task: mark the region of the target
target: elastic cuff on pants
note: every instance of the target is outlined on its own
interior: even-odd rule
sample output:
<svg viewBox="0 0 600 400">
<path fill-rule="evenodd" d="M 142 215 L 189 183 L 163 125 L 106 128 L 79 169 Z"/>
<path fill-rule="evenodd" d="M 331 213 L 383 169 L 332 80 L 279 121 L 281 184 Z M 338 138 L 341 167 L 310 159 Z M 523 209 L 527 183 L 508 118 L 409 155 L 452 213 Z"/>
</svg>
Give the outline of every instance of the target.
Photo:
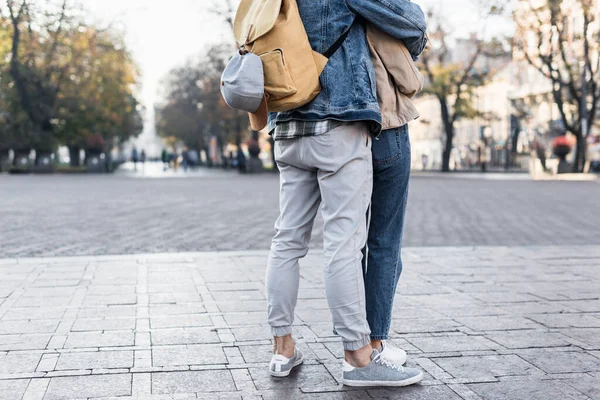
<svg viewBox="0 0 600 400">
<path fill-rule="evenodd" d="M 282 337 L 287 336 L 292 334 L 292 326 L 288 326 L 284 327 L 271 327 L 272 335 L 275 337 Z"/>
<path fill-rule="evenodd" d="M 361 349 L 366 346 L 370 344 L 371 338 L 370 340 L 370 336 L 366 335 L 368 336 L 364 336 L 362 340 L 355 341 L 351 342 L 345 342 L 343 343 L 344 347 L 344 350 L 349 351 L 355 351 Z"/>
</svg>

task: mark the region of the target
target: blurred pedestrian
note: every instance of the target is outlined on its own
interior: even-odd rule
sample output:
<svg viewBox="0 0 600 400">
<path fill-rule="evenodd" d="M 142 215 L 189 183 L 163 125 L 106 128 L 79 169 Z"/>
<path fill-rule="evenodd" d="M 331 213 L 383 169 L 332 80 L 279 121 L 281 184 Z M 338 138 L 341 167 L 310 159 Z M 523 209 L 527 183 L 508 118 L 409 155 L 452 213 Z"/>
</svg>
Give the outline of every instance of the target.
<svg viewBox="0 0 600 400">
<path fill-rule="evenodd" d="M 178 159 L 179 157 L 176 151 L 174 149 L 169 155 L 169 163 L 174 170 L 175 171 L 177 171 L 178 167 Z"/>
<path fill-rule="evenodd" d="M 546 159 L 546 152 L 545 147 L 539 138 L 537 139 L 536 139 L 534 143 L 534 147 L 536 154 L 537 158 L 539 159 L 542 166 L 544 172 L 548 171 L 547 170 Z"/>
<path fill-rule="evenodd" d="M 421 159 L 422 163 L 422 167 L 423 171 L 425 171 L 427 167 L 428 161 L 428 155 L 426 154 L 422 154 Z"/>
<path fill-rule="evenodd" d="M 185 173 L 186 172 L 187 172 L 189 165 L 190 161 L 189 160 L 189 151 L 186 146 L 183 151 L 182 154 L 182 165 Z"/>
<path fill-rule="evenodd" d="M 199 156 L 197 151 L 193 149 L 190 149 L 188 152 L 188 159 L 189 165 L 191 169 L 196 169 L 199 163 Z"/>
<path fill-rule="evenodd" d="M 140 153 L 140 161 L 142 165 L 142 169 L 144 170 L 145 169 L 146 155 L 145 151 L 143 148 Z"/>
<path fill-rule="evenodd" d="M 237 163 L 238 171 L 243 174 L 247 173 L 246 172 L 246 157 L 241 147 L 238 147 L 237 156 Z"/>
<path fill-rule="evenodd" d="M 162 150 L 161 155 L 161 160 L 163 164 L 163 170 L 166 171 L 169 166 L 169 154 L 166 148 Z"/>
<path fill-rule="evenodd" d="M 134 146 L 131 153 L 131 161 L 133 162 L 134 166 L 134 170 L 137 171 L 138 155 L 138 151 L 136 147 Z"/>
</svg>

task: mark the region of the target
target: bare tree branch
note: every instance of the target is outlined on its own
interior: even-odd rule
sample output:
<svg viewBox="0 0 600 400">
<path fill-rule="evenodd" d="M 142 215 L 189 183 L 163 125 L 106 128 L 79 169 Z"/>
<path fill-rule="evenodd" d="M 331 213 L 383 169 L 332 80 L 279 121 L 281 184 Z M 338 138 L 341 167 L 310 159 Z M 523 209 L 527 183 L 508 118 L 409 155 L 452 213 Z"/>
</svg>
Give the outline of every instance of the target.
<svg viewBox="0 0 600 400">
<path fill-rule="evenodd" d="M 467 65 L 463 71 L 463 73 L 456 85 L 456 98 L 455 109 L 453 114 L 451 118 L 452 123 L 456 122 L 456 121 L 459 116 L 456 110 L 456 106 L 462 101 L 461 97 L 462 95 L 463 87 L 471 75 L 476 62 L 482 53 L 483 47 L 483 41 L 478 41 L 477 47 L 475 51 Z"/>
</svg>

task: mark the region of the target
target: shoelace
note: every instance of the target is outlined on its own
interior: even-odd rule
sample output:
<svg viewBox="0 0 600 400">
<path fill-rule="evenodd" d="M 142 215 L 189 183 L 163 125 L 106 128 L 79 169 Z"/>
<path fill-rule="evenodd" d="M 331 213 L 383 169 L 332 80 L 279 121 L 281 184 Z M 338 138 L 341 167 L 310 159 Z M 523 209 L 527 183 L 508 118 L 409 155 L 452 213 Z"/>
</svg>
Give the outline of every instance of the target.
<svg viewBox="0 0 600 400">
<path fill-rule="evenodd" d="M 388 368 L 390 368 L 399 371 L 399 372 L 404 373 L 405 371 L 403 366 L 392 363 L 385 359 L 380 356 L 382 355 L 378 354 L 374 360 L 375 362 L 380 364 Z"/>
</svg>

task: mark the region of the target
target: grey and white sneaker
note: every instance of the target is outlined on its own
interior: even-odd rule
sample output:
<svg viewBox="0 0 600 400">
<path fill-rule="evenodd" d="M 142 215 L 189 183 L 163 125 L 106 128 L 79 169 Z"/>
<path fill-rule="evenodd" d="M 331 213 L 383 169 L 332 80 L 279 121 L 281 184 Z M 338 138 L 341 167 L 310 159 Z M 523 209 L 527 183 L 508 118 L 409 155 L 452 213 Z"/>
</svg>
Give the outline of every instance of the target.
<svg viewBox="0 0 600 400">
<path fill-rule="evenodd" d="M 366 387 L 398 387 L 411 385 L 419 382 L 423 379 L 423 374 L 420 370 L 413 368 L 405 368 L 400 365 L 394 364 L 381 356 L 377 350 L 373 350 L 372 360 L 370 364 L 362 368 L 357 368 L 353 367 L 345 361 L 343 363 L 343 374 L 342 383 L 347 386 Z"/>
<path fill-rule="evenodd" d="M 269 367 L 270 371 L 270 375 L 276 377 L 285 377 L 289 376 L 293 368 L 303 363 L 303 354 L 299 349 L 295 349 L 294 357 L 288 358 L 282 355 L 275 355 L 273 356 Z"/>
<path fill-rule="evenodd" d="M 407 353 L 402 349 L 396 346 L 393 342 L 389 341 L 383 341 L 382 344 L 381 357 L 387 360 L 393 364 L 400 365 L 404 365 L 407 361 Z"/>
</svg>

